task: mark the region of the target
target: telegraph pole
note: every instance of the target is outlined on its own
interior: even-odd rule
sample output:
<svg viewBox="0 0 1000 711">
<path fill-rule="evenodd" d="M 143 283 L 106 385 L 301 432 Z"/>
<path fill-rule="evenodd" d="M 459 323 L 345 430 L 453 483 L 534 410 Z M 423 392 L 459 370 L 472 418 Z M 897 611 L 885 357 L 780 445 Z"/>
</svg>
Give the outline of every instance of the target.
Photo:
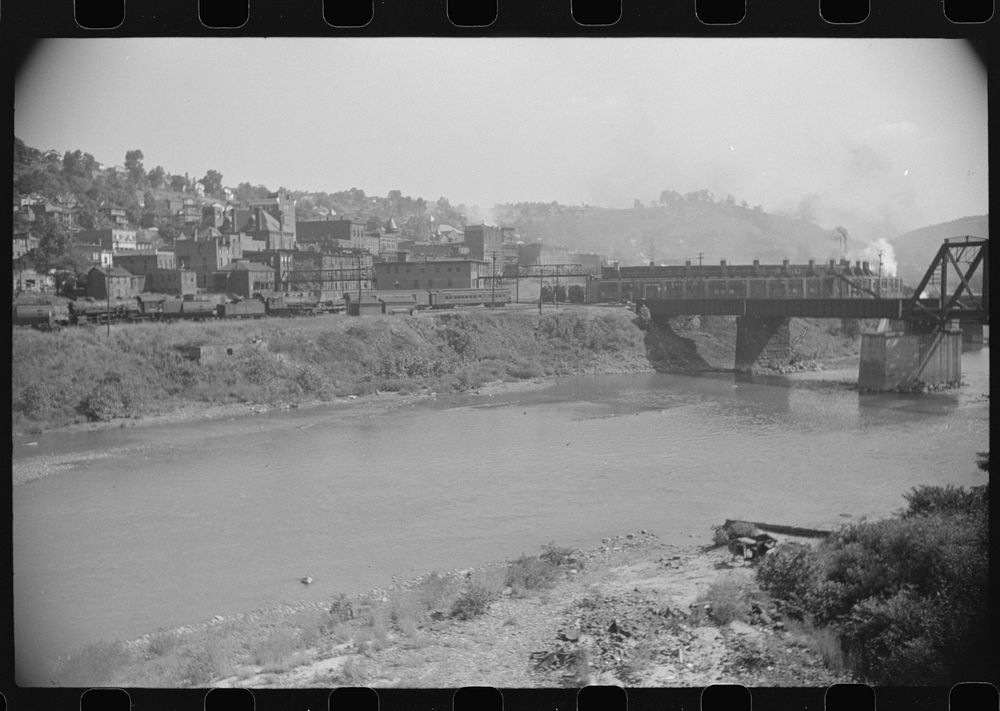
<svg viewBox="0 0 1000 711">
<path fill-rule="evenodd" d="M 539 315 L 543 314 L 542 313 L 542 291 L 544 284 L 543 273 L 543 269 L 539 263 L 539 280 L 540 287 L 538 304 L 539 308 Z"/>
<path fill-rule="evenodd" d="M 882 259 L 884 250 L 879 250 L 877 254 L 879 258 L 878 265 L 878 279 L 876 293 L 881 297 L 881 280 L 883 260 Z"/>
<path fill-rule="evenodd" d="M 700 252 L 698 253 L 699 267 L 701 267 L 702 266 L 703 254 L 704 253 Z"/>
<path fill-rule="evenodd" d="M 496 269 L 495 270 L 497 252 L 493 251 L 491 254 L 492 258 L 492 267 L 491 290 L 491 309 L 495 309 L 495 291 Z"/>
</svg>

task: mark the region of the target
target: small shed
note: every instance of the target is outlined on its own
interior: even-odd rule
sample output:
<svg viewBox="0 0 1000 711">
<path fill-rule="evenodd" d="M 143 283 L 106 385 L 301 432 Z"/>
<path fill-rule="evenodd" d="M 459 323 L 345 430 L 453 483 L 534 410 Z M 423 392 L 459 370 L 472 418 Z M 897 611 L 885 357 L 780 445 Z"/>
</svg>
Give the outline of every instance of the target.
<svg viewBox="0 0 1000 711">
<path fill-rule="evenodd" d="M 382 295 L 378 298 L 382 305 L 382 313 L 389 315 L 402 314 L 413 314 L 417 307 L 417 302 L 412 294 L 401 294 L 397 295 Z"/>
<path fill-rule="evenodd" d="M 383 304 L 381 300 L 369 294 L 362 294 L 360 298 L 356 297 L 347 296 L 348 302 L 348 314 L 354 316 L 373 316 L 383 314 Z"/>
</svg>

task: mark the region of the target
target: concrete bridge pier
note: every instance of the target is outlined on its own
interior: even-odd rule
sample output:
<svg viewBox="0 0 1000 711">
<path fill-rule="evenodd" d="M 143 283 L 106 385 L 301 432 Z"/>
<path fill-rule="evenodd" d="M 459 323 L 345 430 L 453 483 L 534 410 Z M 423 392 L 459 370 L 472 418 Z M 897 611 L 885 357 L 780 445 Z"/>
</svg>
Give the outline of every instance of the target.
<svg viewBox="0 0 1000 711">
<path fill-rule="evenodd" d="M 862 334 L 861 351 L 858 384 L 860 390 L 877 391 L 920 391 L 928 387 L 932 388 L 958 386 L 961 380 L 961 361 L 963 334 L 955 323 L 938 330 L 922 330 L 912 329 Z"/>
<path fill-rule="evenodd" d="M 984 344 L 984 339 L 983 324 L 979 322 L 965 321 L 961 321 L 960 326 L 962 334 L 962 342 L 964 350 L 978 350 L 983 348 Z"/>
<path fill-rule="evenodd" d="M 737 321 L 737 332 L 735 352 L 735 368 L 737 372 L 750 373 L 779 368 L 788 364 L 791 360 L 792 352 L 788 318 L 738 316 Z"/>
</svg>

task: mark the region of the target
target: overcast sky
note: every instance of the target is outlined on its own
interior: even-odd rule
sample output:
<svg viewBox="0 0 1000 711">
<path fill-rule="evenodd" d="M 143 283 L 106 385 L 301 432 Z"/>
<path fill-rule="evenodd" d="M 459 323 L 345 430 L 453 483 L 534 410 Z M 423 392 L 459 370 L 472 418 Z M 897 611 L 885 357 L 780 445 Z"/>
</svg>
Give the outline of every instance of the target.
<svg viewBox="0 0 1000 711">
<path fill-rule="evenodd" d="M 705 188 L 767 209 L 801 214 L 828 228 L 840 223 L 870 239 L 968 215 L 988 212 L 986 73 L 963 43 L 949 40 L 696 39 L 161 39 L 51 40 L 37 50 L 15 86 L 15 134 L 33 147 L 63 151 L 79 148 L 108 164 L 123 164 L 126 149 L 142 149 L 146 166 L 201 177 L 209 168 L 222 172 L 224 184 L 250 183 L 329 192 L 355 187 L 380 196 L 395 188 L 409 195 L 488 207 L 501 202 L 536 201 L 626 207 L 637 197 L 647 203 L 666 189 L 684 193 Z"/>
</svg>

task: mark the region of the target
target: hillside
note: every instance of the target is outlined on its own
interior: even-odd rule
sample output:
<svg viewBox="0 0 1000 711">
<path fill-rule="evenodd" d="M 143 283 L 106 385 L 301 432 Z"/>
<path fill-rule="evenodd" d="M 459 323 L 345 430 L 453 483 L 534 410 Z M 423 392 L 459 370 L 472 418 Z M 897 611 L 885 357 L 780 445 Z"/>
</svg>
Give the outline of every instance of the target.
<svg viewBox="0 0 1000 711">
<path fill-rule="evenodd" d="M 528 204 L 498 206 L 493 213 L 499 222 L 514 225 L 525 242 L 538 240 L 565 245 L 574 250 L 603 253 L 628 265 L 653 260 L 662 263 L 697 262 L 700 253 L 708 264 L 724 259 L 732 263 L 749 263 L 754 259 L 772 263 L 787 259 L 793 262 L 804 262 L 811 258 L 820 261 L 841 257 L 838 233 L 804 221 L 766 213 L 760 209 L 725 201 L 717 202 L 693 195 L 655 205 L 622 209 L 609 209 L 590 206 L 571 206 Z M 848 254 L 861 253 L 866 244 L 847 238 Z"/>
<path fill-rule="evenodd" d="M 911 231 L 889 240 L 894 248 L 898 265 L 898 275 L 902 277 L 905 283 L 915 284 L 923 275 L 945 238 L 967 236 L 989 238 L 989 215 L 979 215 L 966 217 L 943 223 L 928 226 Z"/>
</svg>

